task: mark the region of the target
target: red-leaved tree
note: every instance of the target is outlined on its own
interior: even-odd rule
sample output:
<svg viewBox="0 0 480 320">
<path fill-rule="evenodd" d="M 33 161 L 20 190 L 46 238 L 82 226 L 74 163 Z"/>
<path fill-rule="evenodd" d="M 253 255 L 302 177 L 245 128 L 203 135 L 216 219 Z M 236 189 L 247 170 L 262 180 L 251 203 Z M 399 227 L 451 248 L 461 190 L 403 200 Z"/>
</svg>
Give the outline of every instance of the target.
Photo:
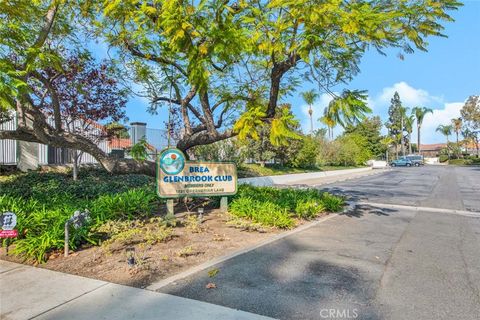
<svg viewBox="0 0 480 320">
<path fill-rule="evenodd" d="M 56 95 L 54 100 L 43 91 L 45 87 L 39 87 L 35 90 L 39 105 L 46 113 L 53 116 L 55 109 L 53 103 L 58 103 L 62 121 L 62 128 L 69 132 L 82 135 L 97 144 L 104 139 L 109 139 L 113 133 L 98 123 L 111 122 L 117 122 L 125 119 L 125 108 L 127 101 L 127 90 L 122 88 L 112 75 L 107 62 L 97 63 L 90 55 L 76 52 L 65 57 L 62 68 L 48 68 L 41 71 L 42 78 L 46 79 Z M 78 174 L 78 165 L 85 152 L 73 149 L 73 177 L 76 181 Z"/>
</svg>

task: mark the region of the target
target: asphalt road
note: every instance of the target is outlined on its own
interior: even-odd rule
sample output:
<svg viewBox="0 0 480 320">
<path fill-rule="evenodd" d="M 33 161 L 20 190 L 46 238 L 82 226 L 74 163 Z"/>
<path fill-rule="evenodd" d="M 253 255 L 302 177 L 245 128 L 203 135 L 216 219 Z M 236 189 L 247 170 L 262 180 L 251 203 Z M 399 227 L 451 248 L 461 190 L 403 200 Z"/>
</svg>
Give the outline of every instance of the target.
<svg viewBox="0 0 480 320">
<path fill-rule="evenodd" d="M 341 215 L 217 265 L 219 273 L 211 279 L 205 270 L 162 288 L 159 291 L 281 319 L 480 319 L 480 216 L 458 214 L 453 210 L 480 211 L 480 167 L 423 167 L 419 168 L 397 168 L 381 174 L 320 187 L 327 190 L 347 194 L 350 199 L 371 203 L 357 207 L 354 211 Z M 217 289 L 206 289 L 205 284 L 215 282 Z M 393 208 L 379 204 L 397 204 L 405 207 Z M 452 209 L 453 212 L 439 212 L 435 209 Z M 418 207 L 434 208 L 418 210 Z"/>
</svg>

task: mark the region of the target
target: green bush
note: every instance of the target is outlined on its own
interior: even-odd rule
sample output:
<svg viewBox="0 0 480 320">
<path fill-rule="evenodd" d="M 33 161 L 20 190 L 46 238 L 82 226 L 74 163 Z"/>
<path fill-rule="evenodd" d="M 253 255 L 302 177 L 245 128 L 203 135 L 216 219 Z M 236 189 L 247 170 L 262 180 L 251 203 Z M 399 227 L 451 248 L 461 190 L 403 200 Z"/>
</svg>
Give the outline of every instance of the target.
<svg viewBox="0 0 480 320">
<path fill-rule="evenodd" d="M 343 207 L 344 201 L 342 198 L 325 193 L 323 193 L 316 189 L 298 189 L 288 188 L 282 189 L 270 187 L 255 187 L 248 185 L 241 185 L 236 196 L 231 200 L 230 213 L 236 217 L 249 219 L 256 223 L 260 223 L 265 226 L 272 226 L 282 228 L 291 228 L 294 224 L 294 218 L 311 219 L 315 217 L 322 212 L 327 211 L 334 212 L 339 211 Z"/>
<path fill-rule="evenodd" d="M 80 171 L 80 180 L 74 182 L 68 174 L 56 173 L 45 173 L 33 172 L 10 176 L 0 182 L 0 187 L 3 193 L 0 197 L 0 211 L 11 211 L 17 213 L 17 228 L 20 236 L 14 240 L 15 246 L 11 253 L 41 262 L 46 260 L 46 254 L 50 251 L 64 248 L 64 225 L 66 220 L 71 217 L 74 211 L 87 209 L 91 212 L 89 222 L 84 226 L 78 229 L 71 228 L 69 246 L 74 249 L 84 243 L 99 243 L 99 234 L 90 231 L 109 220 L 122 219 L 130 219 L 149 216 L 158 203 L 155 188 L 154 179 L 143 175 L 126 175 L 114 176 L 99 170 Z"/>
<path fill-rule="evenodd" d="M 296 215 L 301 218 L 306 219 L 310 219 L 314 218 L 320 213 L 326 210 L 323 204 L 315 201 L 310 200 L 308 201 L 304 201 L 298 202 L 295 211 Z"/>
<path fill-rule="evenodd" d="M 443 155 L 443 154 L 439 156 L 439 160 L 441 163 L 445 162 L 449 159 L 448 155 Z"/>
<path fill-rule="evenodd" d="M 271 202 L 263 202 L 247 197 L 243 198 L 239 198 L 231 204 L 230 211 L 237 217 L 250 219 L 263 225 L 272 226 L 282 228 L 291 228 L 295 223 L 285 208 L 282 209 L 281 207 Z"/>
<path fill-rule="evenodd" d="M 322 201 L 323 205 L 327 211 L 333 212 L 337 212 L 341 210 L 344 207 L 345 203 L 344 199 L 340 197 L 336 196 L 330 194 L 326 192 L 322 194 Z"/>
</svg>

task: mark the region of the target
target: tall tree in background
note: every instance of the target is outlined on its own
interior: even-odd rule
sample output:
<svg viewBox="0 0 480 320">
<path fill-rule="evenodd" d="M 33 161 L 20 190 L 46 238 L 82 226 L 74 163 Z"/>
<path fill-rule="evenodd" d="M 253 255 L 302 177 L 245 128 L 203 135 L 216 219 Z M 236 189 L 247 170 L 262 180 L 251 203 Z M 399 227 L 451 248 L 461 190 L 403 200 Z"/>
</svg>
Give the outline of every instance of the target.
<svg viewBox="0 0 480 320">
<path fill-rule="evenodd" d="M 405 113 L 405 130 L 407 134 L 406 138 L 407 140 L 409 152 L 409 154 L 412 154 L 412 146 L 411 135 L 413 131 L 413 127 L 415 120 L 415 116 L 413 115 L 407 116 Z"/>
<path fill-rule="evenodd" d="M 450 159 L 449 142 L 449 137 L 452 133 L 453 127 L 452 125 L 440 125 L 436 128 L 436 132 L 438 132 L 445 136 L 446 138 L 447 150 L 448 156 Z"/>
<path fill-rule="evenodd" d="M 389 117 L 387 123 L 385 124 L 388 130 L 389 134 L 393 141 L 395 148 L 395 152 L 397 158 L 398 156 L 398 145 L 403 144 L 402 139 L 403 141 L 403 125 L 402 121 L 403 115 L 403 109 L 399 94 L 395 92 L 393 97 L 391 100 L 391 104 L 388 111 Z"/>
<path fill-rule="evenodd" d="M 335 125 L 335 120 L 327 113 L 327 109 L 324 110 L 324 115 L 320 118 L 318 120 L 325 125 L 326 125 L 328 133 L 328 139 L 333 140 L 333 128 Z"/>
<path fill-rule="evenodd" d="M 456 136 L 456 140 L 457 152 L 460 152 L 459 135 L 462 129 L 463 121 L 461 117 L 457 118 L 452 119 L 452 123 L 453 131 L 455 132 Z M 459 154 L 456 155 L 459 156 Z"/>
<path fill-rule="evenodd" d="M 310 120 L 310 135 L 313 135 L 313 113 L 312 106 L 318 98 L 319 97 L 318 93 L 316 93 L 313 89 L 308 91 L 301 93 L 301 95 L 303 99 L 308 106 L 309 107 L 308 112 Z"/>
<path fill-rule="evenodd" d="M 421 128 L 423 123 L 424 117 L 425 117 L 427 113 L 433 113 L 433 110 L 429 108 L 425 107 L 417 107 L 419 106 L 412 108 L 412 114 L 415 116 L 417 125 L 417 145 L 418 153 L 421 154 Z"/>
<path fill-rule="evenodd" d="M 357 134 L 365 138 L 367 142 L 366 146 L 372 156 L 377 157 L 383 156 L 385 149 L 381 142 L 382 138 L 381 131 L 383 125 L 379 116 L 373 116 L 375 117 L 367 118 L 355 125 L 350 125 L 345 128 L 345 134 Z"/>
<path fill-rule="evenodd" d="M 471 95 L 466 101 L 464 105 L 461 110 L 461 115 L 463 120 L 464 126 L 464 131 L 466 131 L 470 139 L 475 145 L 477 152 L 477 157 L 480 157 L 479 135 L 480 133 L 480 95 Z"/>
</svg>

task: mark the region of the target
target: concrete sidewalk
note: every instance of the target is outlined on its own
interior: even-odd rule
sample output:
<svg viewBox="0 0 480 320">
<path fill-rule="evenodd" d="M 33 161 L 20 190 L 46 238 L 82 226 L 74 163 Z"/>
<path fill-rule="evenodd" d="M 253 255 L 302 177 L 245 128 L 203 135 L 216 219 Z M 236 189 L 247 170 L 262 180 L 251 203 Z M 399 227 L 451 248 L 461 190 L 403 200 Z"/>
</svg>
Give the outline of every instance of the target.
<svg viewBox="0 0 480 320">
<path fill-rule="evenodd" d="M 248 184 L 256 186 L 313 186 L 332 183 L 334 182 L 347 180 L 378 173 L 386 171 L 388 169 L 377 169 L 373 170 L 372 167 L 366 167 L 364 168 L 348 169 L 327 171 L 311 172 L 304 173 L 269 176 L 246 178 L 237 179 L 239 184 Z"/>
<path fill-rule="evenodd" d="M 246 312 L 198 301 L 106 282 L 13 263 L 0 260 L 0 319 L 5 320 L 22 319 L 67 319 L 71 320 L 112 319 L 118 320 L 127 319 L 213 319 L 264 320 L 269 318 Z"/>
</svg>

